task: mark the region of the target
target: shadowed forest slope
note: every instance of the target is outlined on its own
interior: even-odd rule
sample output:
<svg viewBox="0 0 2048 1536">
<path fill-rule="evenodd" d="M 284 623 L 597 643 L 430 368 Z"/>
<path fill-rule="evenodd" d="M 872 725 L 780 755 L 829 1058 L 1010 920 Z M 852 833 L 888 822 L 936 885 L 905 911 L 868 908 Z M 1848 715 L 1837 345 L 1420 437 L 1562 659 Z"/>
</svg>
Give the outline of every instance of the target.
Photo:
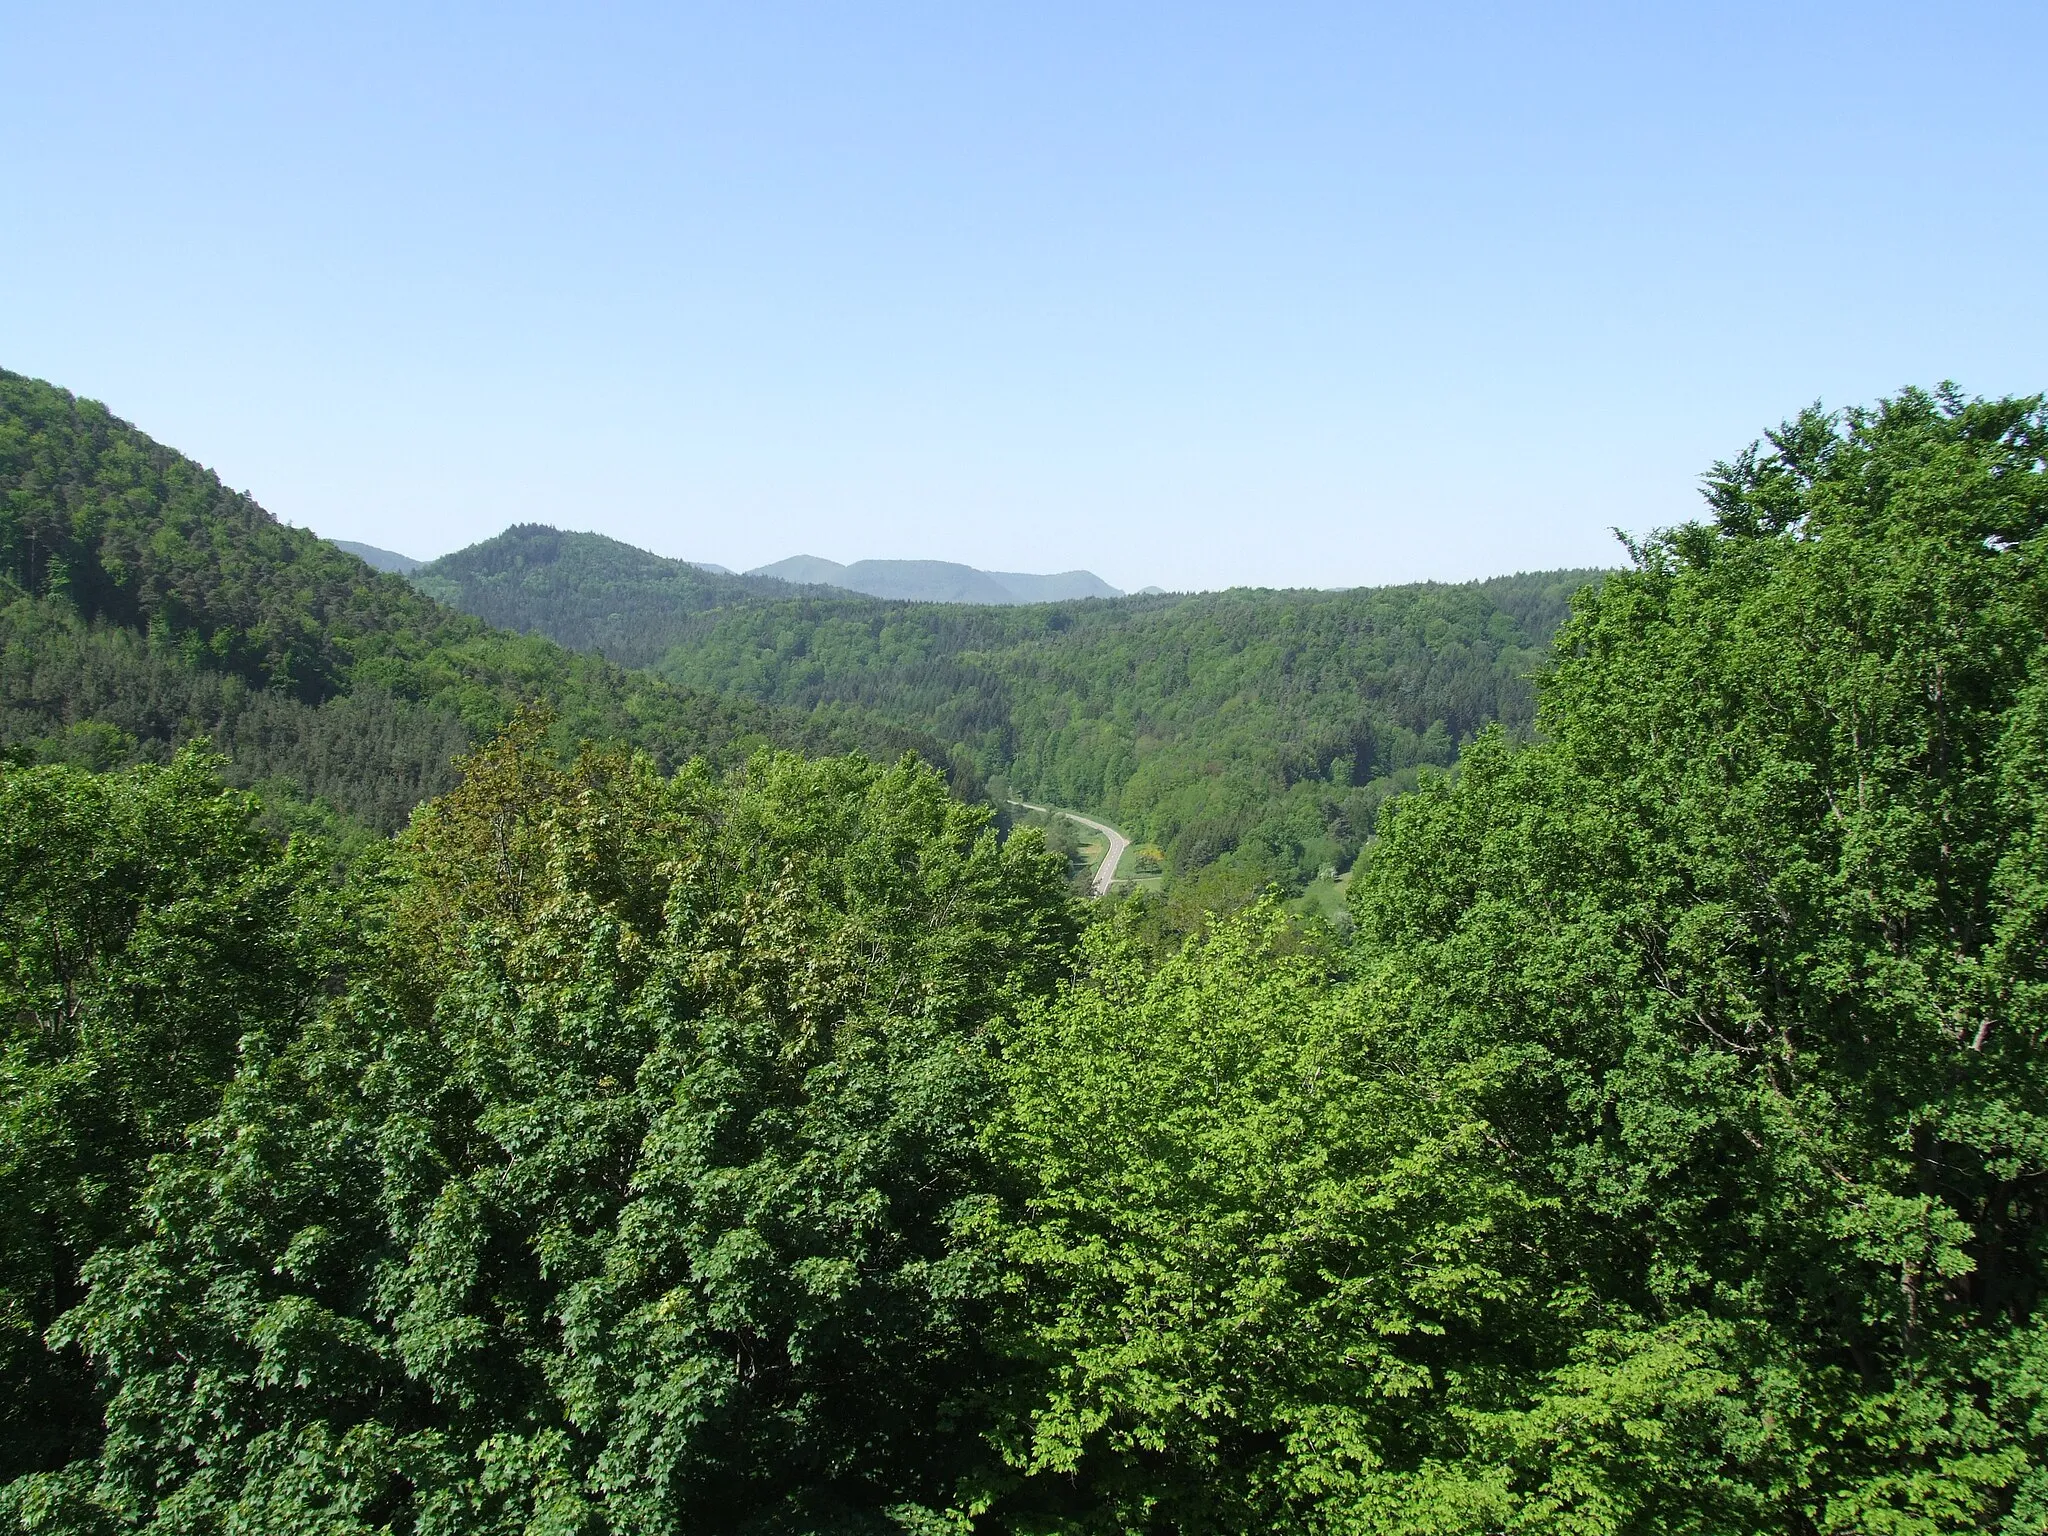
<svg viewBox="0 0 2048 1536">
<path fill-rule="evenodd" d="M 780 579 L 712 572 L 682 560 L 666 558 L 598 534 L 525 524 L 433 561 L 410 575 L 416 587 L 439 601 L 507 629 L 544 635 L 572 649 L 597 652 L 625 667 L 647 668 L 686 633 L 689 620 L 707 610 L 790 595 L 793 589 Z"/>
</svg>

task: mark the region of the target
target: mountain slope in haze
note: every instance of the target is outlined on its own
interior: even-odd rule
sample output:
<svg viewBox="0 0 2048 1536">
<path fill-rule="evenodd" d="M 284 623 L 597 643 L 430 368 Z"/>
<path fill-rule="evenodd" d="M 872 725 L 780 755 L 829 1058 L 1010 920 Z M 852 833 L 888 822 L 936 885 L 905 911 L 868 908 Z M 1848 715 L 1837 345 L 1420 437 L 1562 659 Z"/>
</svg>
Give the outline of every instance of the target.
<svg viewBox="0 0 2048 1536">
<path fill-rule="evenodd" d="M 1017 603 L 1037 603 L 1091 598 L 1112 598 L 1125 595 L 1085 569 L 1059 573 L 1039 574 L 1008 572 L 992 572 L 986 573 L 1010 592 Z"/>
<path fill-rule="evenodd" d="M 377 571 L 403 575 L 408 575 L 420 569 L 427 562 L 371 545 L 340 539 L 329 539 L 336 547 L 356 556 Z"/>
<path fill-rule="evenodd" d="M 602 535 L 528 523 L 421 566 L 408 576 L 416 587 L 436 600 L 516 632 L 543 634 L 576 650 L 596 652 L 626 667 L 649 667 L 693 633 L 698 616 L 711 611 L 791 598 L 794 585 L 840 586 L 832 577 L 860 580 L 900 599 L 908 591 L 943 593 L 935 601 L 1003 606 L 1080 597 L 1114 597 L 1114 591 L 1085 571 L 1048 576 L 985 572 L 943 562 L 862 562 L 852 568 L 802 556 L 742 576 L 702 563 L 660 556 Z"/>
<path fill-rule="evenodd" d="M 750 575 L 799 584 L 824 585 L 879 598 L 911 601 L 1001 605 L 1025 604 L 1089 598 L 1112 598 L 1122 594 L 1088 571 L 1078 570 L 1048 575 L 984 571 L 961 564 L 932 560 L 861 560 L 845 566 L 816 556 L 799 555 L 750 571 Z"/>
<path fill-rule="evenodd" d="M 157 443 L 98 404 L 39 381 L 0 370 L 0 747 L 99 767 L 168 756 L 178 742 L 203 733 L 229 755 L 237 782 L 273 781 L 292 796 L 325 798 L 350 818 L 384 831 L 401 824 L 414 802 L 451 785 L 450 756 L 506 723 L 521 702 L 542 701 L 556 713 L 558 740 L 630 741 L 670 764 L 700 753 L 726 759 L 768 742 L 817 751 L 860 745 L 887 756 L 914 747 L 943 762 L 933 742 L 878 721 L 849 725 L 815 713 L 807 719 L 665 683 L 535 636 L 513 635 L 446 607 L 307 531 L 286 526 L 203 467 Z"/>
</svg>

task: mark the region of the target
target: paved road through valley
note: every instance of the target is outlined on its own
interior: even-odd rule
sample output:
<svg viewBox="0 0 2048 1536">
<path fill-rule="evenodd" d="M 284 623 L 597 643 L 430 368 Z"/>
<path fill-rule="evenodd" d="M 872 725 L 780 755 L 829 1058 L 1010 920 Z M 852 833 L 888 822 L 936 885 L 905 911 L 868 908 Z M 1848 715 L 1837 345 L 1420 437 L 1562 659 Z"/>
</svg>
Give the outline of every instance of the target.
<svg viewBox="0 0 2048 1536">
<path fill-rule="evenodd" d="M 1130 838 L 1108 824 L 1068 810 L 1012 799 L 1010 804 L 1044 814 L 1061 816 L 1104 834 L 1108 841 L 1108 850 L 1094 875 L 1093 892 L 1099 898 L 1107 894 L 1115 877 L 1116 870 L 1123 854 L 1130 844 Z"/>
</svg>

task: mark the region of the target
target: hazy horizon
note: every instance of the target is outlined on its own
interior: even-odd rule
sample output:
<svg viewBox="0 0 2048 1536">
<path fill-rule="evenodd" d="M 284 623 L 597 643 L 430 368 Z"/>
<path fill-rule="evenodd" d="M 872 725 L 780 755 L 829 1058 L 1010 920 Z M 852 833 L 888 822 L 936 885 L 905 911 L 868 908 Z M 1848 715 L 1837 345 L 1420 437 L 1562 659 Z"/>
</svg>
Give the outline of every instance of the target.
<svg viewBox="0 0 2048 1536">
<path fill-rule="evenodd" d="M 940 559 L 997 571 L 1090 570 L 1116 587 L 1355 586 L 1617 562 L 1612 526 L 1641 532 L 1694 514 L 1698 474 L 1815 398 L 1838 407 L 1951 377 L 1970 393 L 2030 392 L 2048 383 L 2048 302 L 2034 282 L 2048 214 L 2013 188 L 2010 156 L 1955 147 L 2031 143 L 2046 12 L 2019 6 L 1505 10 L 1057 8 L 1007 16 L 918 8 L 721 10 L 624 5 L 602 11 L 77 7 L 18 13 L 0 67 L 15 126 L 16 236 L 0 245 L 0 279 L 20 300 L 0 313 L 0 364 L 95 398 L 300 526 L 429 559 L 524 521 L 588 527 L 657 553 L 745 570 L 791 556 Z"/>
<path fill-rule="evenodd" d="M 1626 563 L 1618 557 L 1578 565 L 1531 567 L 1489 572 L 1477 576 L 1445 578 L 1419 577 L 1407 582 L 1364 582 L 1323 585 L 1304 583 L 1282 584 L 1242 581 L 1190 587 L 1166 587 L 1158 583 L 1146 582 L 1119 589 L 1122 596 L 1144 595 L 1147 589 L 1155 589 L 1162 595 L 1180 595 L 1245 588 L 1342 591 L 1364 586 L 1406 585 L 1435 580 L 1450 584 L 1462 584 L 1536 574 L 1546 570 L 1617 569 Z M 945 561 L 918 555 L 858 555 L 848 559 L 816 555 L 814 551 L 805 550 L 751 567 L 722 567 L 729 575 L 771 575 L 771 567 L 794 559 L 821 558 L 843 566 L 851 566 L 863 563 L 931 563 L 963 565 L 990 574 L 990 568 L 972 566 L 963 561 Z M 342 545 L 363 545 L 384 554 L 394 554 L 427 565 L 446 555 L 458 553 L 494 536 L 486 534 L 483 539 L 428 555 L 407 549 L 397 549 L 316 528 L 309 530 Z M 1084 565 L 1053 566 L 1034 571 L 1005 571 L 992 574 L 1019 574 L 1052 575 L 1078 574 L 1101 575 Z M 719 567 L 722 563 L 701 560 L 686 554 L 672 554 L 657 550 L 646 551 L 700 566 Z M 558 527 L 558 531 L 566 533 L 594 533 L 611 538 L 618 537 L 598 529 Z"/>
</svg>

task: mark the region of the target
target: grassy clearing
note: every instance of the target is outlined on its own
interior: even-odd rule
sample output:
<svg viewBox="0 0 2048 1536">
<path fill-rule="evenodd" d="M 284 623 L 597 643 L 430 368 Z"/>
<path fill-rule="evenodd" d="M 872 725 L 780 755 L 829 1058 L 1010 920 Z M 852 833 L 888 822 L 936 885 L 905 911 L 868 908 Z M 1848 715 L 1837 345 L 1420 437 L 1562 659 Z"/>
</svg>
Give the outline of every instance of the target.
<svg viewBox="0 0 2048 1536">
<path fill-rule="evenodd" d="M 1114 877 L 1117 887 L 1129 890 L 1160 891 L 1165 882 L 1163 851 L 1155 845 L 1142 845 L 1134 842 L 1126 848 Z"/>
<path fill-rule="evenodd" d="M 1291 910 L 1302 916 L 1319 916 L 1334 926 L 1347 927 L 1351 921 L 1347 903 L 1348 886 L 1352 875 L 1348 872 L 1334 878 L 1320 876 L 1308 884 L 1300 895 L 1287 904 Z"/>
</svg>

